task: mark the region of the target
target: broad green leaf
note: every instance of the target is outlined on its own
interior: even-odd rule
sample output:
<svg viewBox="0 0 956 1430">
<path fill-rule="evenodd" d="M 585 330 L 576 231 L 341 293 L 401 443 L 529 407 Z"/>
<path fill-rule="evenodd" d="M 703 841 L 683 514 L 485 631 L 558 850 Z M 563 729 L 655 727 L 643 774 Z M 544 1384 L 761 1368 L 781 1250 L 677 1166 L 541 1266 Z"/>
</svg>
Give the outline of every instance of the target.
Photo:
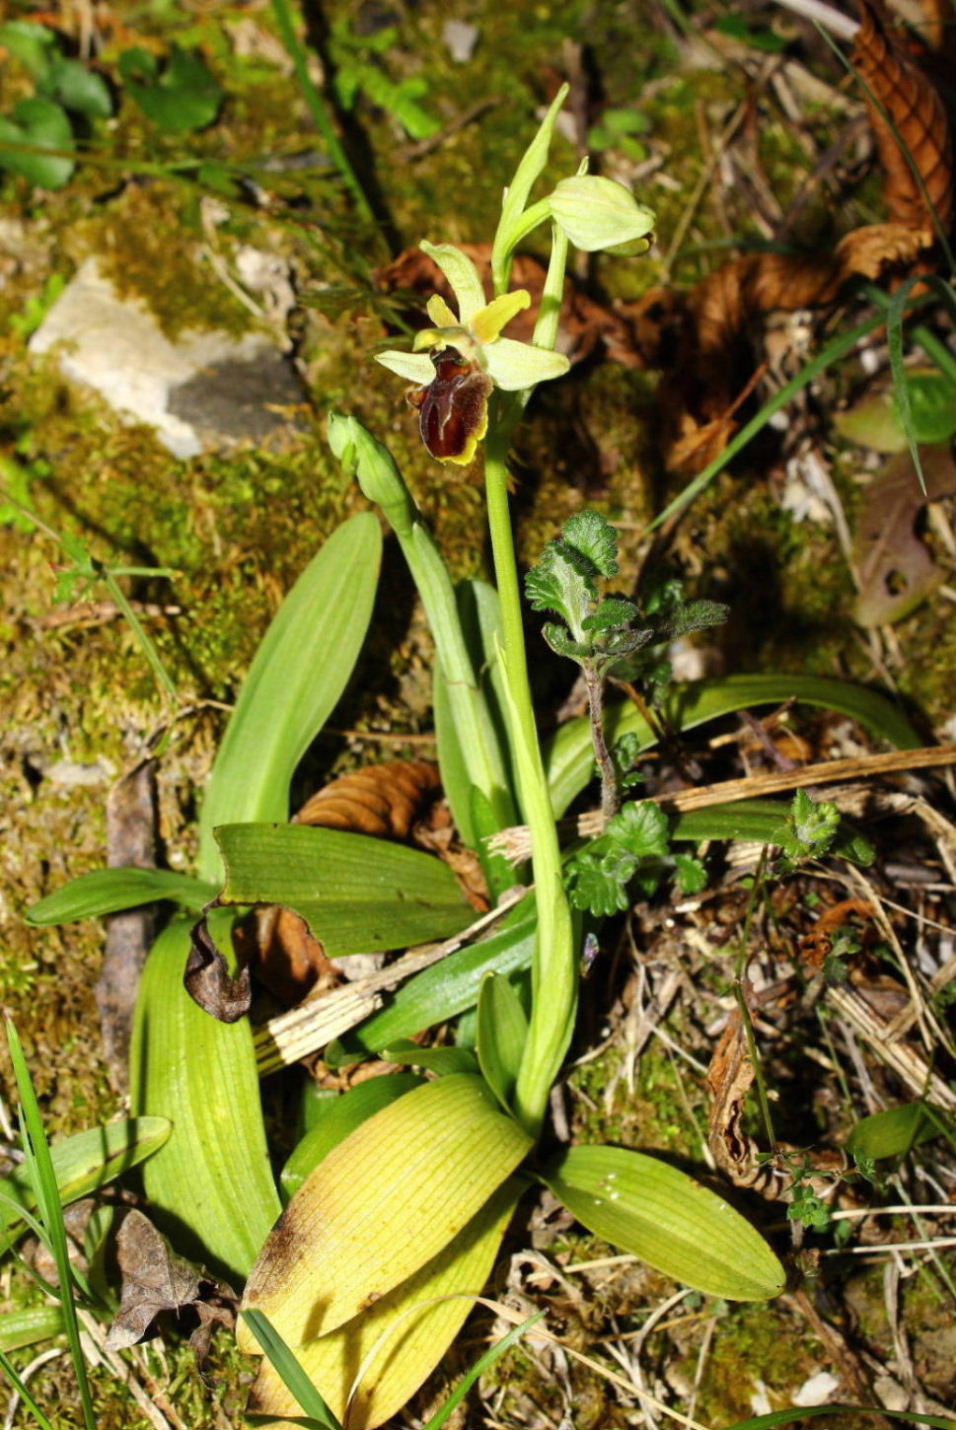
<svg viewBox="0 0 956 1430">
<path fill-rule="evenodd" d="M 516 1122 L 500 1113 L 481 1078 L 456 1074 L 427 1083 L 368 1119 L 324 1158 L 295 1195 L 265 1245 L 247 1284 L 244 1304 L 264 1311 L 280 1335 L 295 1349 L 338 1328 L 416 1272 L 455 1237 L 514 1170 L 533 1144 Z M 240 1347 L 253 1349 L 240 1328 Z"/>
<path fill-rule="evenodd" d="M 482 1291 L 524 1186 L 511 1178 L 486 1201 L 450 1243 L 409 1278 L 374 1301 L 374 1305 L 333 1332 L 298 1348 L 297 1357 L 330 1408 L 352 1430 L 372 1430 L 397 1414 L 441 1360 Z M 264 1361 L 248 1407 L 257 1414 L 296 1415 L 295 1401 L 272 1367 Z"/>
<path fill-rule="evenodd" d="M 853 1126 L 846 1143 L 847 1151 L 856 1156 L 862 1156 L 874 1160 L 903 1156 L 916 1146 L 941 1135 L 951 1136 L 950 1120 L 944 1112 L 920 1101 L 884 1110 L 861 1119 Z"/>
<path fill-rule="evenodd" d="M 481 985 L 478 1004 L 477 1051 L 482 1074 L 506 1111 L 510 1110 L 510 1104 L 528 1034 L 528 1020 L 517 992 L 506 977 L 490 972 Z"/>
<path fill-rule="evenodd" d="M 297 764 L 337 703 L 352 672 L 367 631 L 377 585 L 381 551 L 381 530 L 377 518 L 367 511 L 354 516 L 334 532 L 295 583 L 270 626 L 248 672 L 216 758 L 201 814 L 199 872 L 206 879 L 218 878 L 221 866 L 212 831 L 216 826 L 245 821 L 285 821 L 288 817 L 289 784 Z"/>
<path fill-rule="evenodd" d="M 462 896 L 450 867 L 433 856 L 382 840 L 338 830 L 302 825 L 232 824 L 216 831 L 227 875 L 220 901 L 229 904 L 276 904 L 291 908 L 303 917 L 330 957 L 398 948 L 449 936 L 467 926 L 474 914 Z"/>
<path fill-rule="evenodd" d="M 157 1152 L 169 1138 L 172 1123 L 165 1118 L 146 1116 L 112 1123 L 73 1135 L 51 1145 L 50 1153 L 59 1199 L 64 1206 L 84 1197 Z M 33 1211 L 36 1205 L 26 1165 L 21 1165 L 0 1180 L 0 1250 L 6 1249 L 25 1229 L 16 1206 Z"/>
<path fill-rule="evenodd" d="M 183 974 L 191 943 L 191 924 L 177 919 L 160 936 L 147 959 L 136 1009 L 131 1054 L 131 1105 L 136 1113 L 170 1117 L 175 1125 L 167 1143 L 144 1167 L 144 1183 L 152 1206 L 170 1219 L 178 1234 L 188 1231 L 192 1244 L 178 1241 L 181 1250 L 222 1270 L 234 1285 L 246 1275 L 281 1208 L 272 1175 L 263 1124 L 251 1028 L 246 1018 L 227 1026 L 202 1011 L 183 988 Z M 220 913 L 213 921 L 220 946 L 226 942 L 229 921 Z"/>
<path fill-rule="evenodd" d="M 214 899 L 218 891 L 216 887 L 187 875 L 163 870 L 127 867 L 98 870 L 79 876 L 30 908 L 26 915 L 27 923 L 36 926 L 59 924 L 108 915 L 159 900 L 169 900 L 192 912 L 197 912 Z"/>
<path fill-rule="evenodd" d="M 62 1312 L 58 1304 L 3 1313 L 0 1317 L 0 1351 L 5 1353 L 34 1345 L 42 1341 L 52 1339 L 62 1334 L 64 1329 Z"/>
<path fill-rule="evenodd" d="M 350 1088 L 339 1096 L 331 1098 L 319 1111 L 317 1122 L 298 1143 L 285 1164 L 280 1176 L 281 1189 L 286 1198 L 291 1197 L 328 1152 L 371 1116 L 416 1087 L 422 1085 L 422 1079 L 414 1074 L 400 1073 L 373 1077 Z"/>
<path fill-rule="evenodd" d="M 12 121 L 0 116 L 0 167 L 11 171 L 36 186 L 52 190 L 60 188 L 68 181 L 75 167 L 74 159 L 58 154 L 44 154 L 45 149 L 72 151 L 73 135 L 69 119 L 60 105 L 39 95 L 22 100 L 14 109 Z"/>
<path fill-rule="evenodd" d="M 826 677 L 761 675 L 741 675 L 704 683 L 693 683 L 672 692 L 665 705 L 665 713 L 673 728 L 686 731 L 718 717 L 756 705 L 781 703 L 790 699 L 840 712 L 858 720 L 872 735 L 903 749 L 917 748 L 921 740 L 907 719 L 885 696 L 850 683 Z M 585 717 L 567 722 L 543 751 L 555 815 L 561 816 L 592 778 L 593 756 L 589 726 Z M 604 730 L 610 744 L 629 731 L 637 735 L 641 750 L 652 748 L 656 740 L 646 722 L 633 705 L 624 703 L 608 707 Z"/>
<path fill-rule="evenodd" d="M 543 1180 L 576 1218 L 597 1235 L 648 1262 L 652 1267 L 698 1290 L 730 1300 L 763 1300 L 780 1294 L 785 1284 L 784 1269 L 765 1241 L 745 1219 L 718 1196 L 669 1164 L 638 1152 L 605 1146 L 587 1146 L 571 1148 L 542 1171 Z"/>
</svg>

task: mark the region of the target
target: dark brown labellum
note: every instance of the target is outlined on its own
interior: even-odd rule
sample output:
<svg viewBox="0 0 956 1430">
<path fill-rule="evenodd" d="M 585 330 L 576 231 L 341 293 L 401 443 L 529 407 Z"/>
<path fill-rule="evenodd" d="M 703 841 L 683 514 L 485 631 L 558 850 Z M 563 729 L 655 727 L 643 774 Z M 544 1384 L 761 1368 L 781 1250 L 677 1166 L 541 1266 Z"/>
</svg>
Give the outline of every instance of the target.
<svg viewBox="0 0 956 1430">
<path fill-rule="evenodd" d="M 493 387 L 492 380 L 454 348 L 447 347 L 431 355 L 436 377 L 428 386 L 412 392 L 409 397 L 411 404 L 419 409 L 419 424 L 421 437 L 430 454 L 437 459 L 465 465 L 473 459 L 478 442 L 486 435 L 488 417 L 488 399 Z"/>
</svg>

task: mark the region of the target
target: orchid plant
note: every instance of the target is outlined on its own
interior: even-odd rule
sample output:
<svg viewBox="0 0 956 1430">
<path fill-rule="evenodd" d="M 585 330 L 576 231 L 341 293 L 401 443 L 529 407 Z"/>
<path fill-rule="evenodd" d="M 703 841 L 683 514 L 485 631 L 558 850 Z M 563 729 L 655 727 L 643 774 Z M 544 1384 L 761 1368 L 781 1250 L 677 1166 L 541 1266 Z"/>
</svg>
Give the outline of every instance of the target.
<svg viewBox="0 0 956 1430">
<path fill-rule="evenodd" d="M 389 452 L 350 416 L 330 418 L 331 447 L 394 527 L 422 597 L 436 640 L 435 712 L 443 779 L 459 829 L 476 850 L 518 814 L 530 828 L 536 913 L 529 1007 L 505 975 L 488 974 L 478 994 L 476 1050 L 390 1045 L 383 1055 L 439 1074 L 362 1121 L 305 1176 L 250 1274 L 243 1305 L 254 1318 L 265 1315 L 348 1427 L 373 1427 L 393 1415 L 439 1360 L 488 1274 L 528 1174 L 550 1186 L 586 1226 L 702 1289 L 740 1300 L 774 1295 L 782 1284 L 780 1265 L 757 1233 L 724 1202 L 669 1166 L 631 1150 L 584 1146 L 535 1162 L 550 1096 L 574 1030 L 582 934 L 566 893 L 554 811 L 534 719 L 508 495 L 507 459 L 512 432 L 536 384 L 563 376 L 569 360 L 555 350 L 569 247 L 637 253 L 649 247 L 654 216 L 622 186 L 582 170 L 533 203 L 565 92 L 555 100 L 507 190 L 493 246 L 490 300 L 472 260 L 451 244 L 422 244 L 453 290 L 457 313 L 437 294 L 426 307 L 433 326 L 416 336 L 412 352 L 383 351 L 377 361 L 417 387 L 413 396 L 425 445 L 436 459 L 464 465 L 482 455 L 497 590 L 472 583 L 482 648 L 470 641 L 444 563 Z M 532 342 L 506 337 L 508 323 L 531 303 L 527 291 L 509 289 L 512 258 L 518 244 L 542 223 L 551 226 L 551 256 Z M 273 1416 L 296 1415 L 296 1401 L 268 1360 L 257 1380 L 251 1409 Z M 497 893 L 516 876 L 484 854 L 489 885 Z M 243 1345 L 257 1349 L 247 1329 Z"/>
</svg>

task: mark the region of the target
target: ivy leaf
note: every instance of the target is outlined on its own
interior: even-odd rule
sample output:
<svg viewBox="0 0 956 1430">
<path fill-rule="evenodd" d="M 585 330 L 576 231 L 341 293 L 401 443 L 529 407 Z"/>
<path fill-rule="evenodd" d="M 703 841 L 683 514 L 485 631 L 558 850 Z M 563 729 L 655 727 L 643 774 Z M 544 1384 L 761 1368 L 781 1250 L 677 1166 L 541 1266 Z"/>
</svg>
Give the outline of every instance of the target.
<svg viewBox="0 0 956 1430">
<path fill-rule="evenodd" d="M 142 46 L 123 52 L 119 59 L 119 69 L 129 95 L 155 125 L 164 133 L 179 134 L 204 128 L 215 120 L 225 93 L 198 53 L 173 46 L 165 70 L 160 74 L 156 57 Z"/>
<path fill-rule="evenodd" d="M 104 79 L 78 60 L 59 58 L 51 68 L 47 85 L 52 97 L 58 100 L 67 110 L 85 115 L 90 118 L 109 118 L 113 112 L 113 103 L 109 88 Z"/>
<path fill-rule="evenodd" d="M 599 574 L 605 577 L 616 575 L 619 569 L 617 560 L 618 544 L 616 530 L 598 513 L 588 509 L 572 516 L 565 524 L 562 533 L 563 541 L 587 557 Z"/>
</svg>

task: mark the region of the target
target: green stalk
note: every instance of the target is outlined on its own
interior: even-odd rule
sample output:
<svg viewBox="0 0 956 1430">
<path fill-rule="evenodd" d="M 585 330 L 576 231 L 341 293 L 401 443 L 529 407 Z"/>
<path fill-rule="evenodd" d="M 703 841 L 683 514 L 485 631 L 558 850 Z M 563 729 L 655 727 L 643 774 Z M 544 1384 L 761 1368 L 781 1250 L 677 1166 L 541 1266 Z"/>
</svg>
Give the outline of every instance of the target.
<svg viewBox="0 0 956 1430">
<path fill-rule="evenodd" d="M 359 179 L 335 131 L 326 101 L 309 76 L 305 51 L 295 30 L 290 7 L 286 0 L 272 0 L 272 7 L 282 40 L 290 57 L 301 92 L 315 124 L 327 147 L 329 155 L 355 202 L 358 213 L 366 222 L 375 223 L 375 216 Z"/>
<path fill-rule="evenodd" d="M 442 677 L 469 780 L 485 798 L 500 830 L 516 820 L 509 780 L 496 729 L 470 655 L 448 569 L 390 453 L 353 418 L 333 413 L 329 418 L 329 438 L 334 454 L 354 473 L 365 496 L 379 506 L 397 536 L 426 613 L 435 642 Z M 465 841 L 475 847 L 478 835 L 468 809 L 456 809 L 455 814 Z"/>
<path fill-rule="evenodd" d="M 532 966 L 532 1002 L 530 1022 L 514 1095 L 514 1113 L 532 1137 L 538 1137 L 545 1118 L 550 1091 L 572 1036 L 577 1002 L 577 975 L 571 914 L 563 885 L 558 837 L 536 729 L 527 666 L 517 568 L 509 509 L 507 459 L 511 425 L 499 411 L 492 416 L 485 447 L 485 472 L 488 518 L 501 611 L 502 633 L 502 664 L 509 730 L 523 816 L 531 830 L 538 927 Z"/>
</svg>

